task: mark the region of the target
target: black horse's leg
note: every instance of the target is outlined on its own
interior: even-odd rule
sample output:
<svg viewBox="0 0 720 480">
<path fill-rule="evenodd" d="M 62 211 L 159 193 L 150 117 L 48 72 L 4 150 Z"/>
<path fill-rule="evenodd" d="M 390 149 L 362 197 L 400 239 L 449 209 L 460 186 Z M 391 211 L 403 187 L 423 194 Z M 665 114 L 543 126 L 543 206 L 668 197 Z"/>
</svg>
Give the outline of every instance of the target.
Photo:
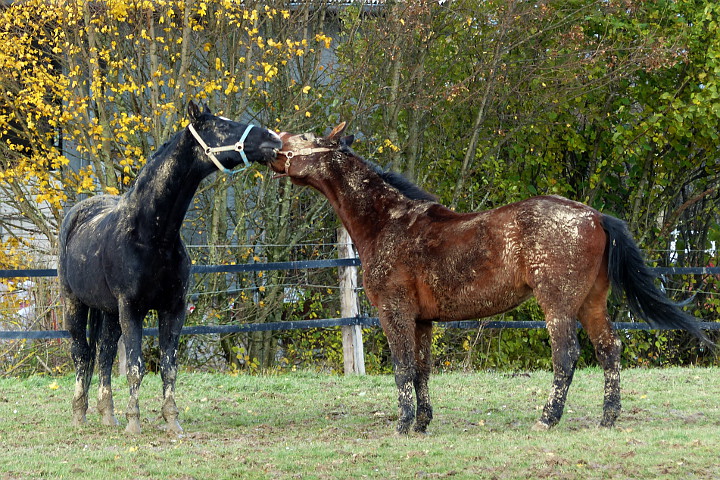
<svg viewBox="0 0 720 480">
<path fill-rule="evenodd" d="M 415 326 L 415 336 L 416 360 L 417 368 L 414 383 L 417 401 L 417 412 L 416 423 L 414 429 L 417 432 L 424 433 L 433 417 L 433 413 L 429 395 L 429 388 L 428 384 L 432 363 L 431 354 L 432 332 L 432 322 L 418 322 Z"/>
<path fill-rule="evenodd" d="M 576 331 L 576 322 L 574 318 L 568 317 L 558 317 L 546 314 L 547 326 L 550 338 L 554 377 L 553 383 L 549 397 L 539 420 L 533 428 L 537 430 L 547 430 L 558 423 L 562 415 L 568 390 L 573 378 L 575 366 L 579 357 L 579 349 Z"/>
<path fill-rule="evenodd" d="M 71 336 L 71 355 L 75 366 L 76 374 L 75 389 L 72 402 L 73 420 L 73 425 L 79 426 L 86 423 L 86 415 L 88 407 L 88 393 L 94 368 L 95 352 L 95 343 L 88 343 L 87 336 L 88 314 L 89 308 L 78 300 L 66 294 L 66 326 Z"/>
<path fill-rule="evenodd" d="M 126 433 L 137 434 L 141 432 L 139 401 L 139 389 L 145 372 L 145 368 L 142 356 L 142 321 L 147 311 L 137 311 L 126 299 L 119 299 L 119 319 L 126 347 L 127 369 L 127 379 L 129 387 L 129 398 L 126 412 L 127 424 Z"/>
<path fill-rule="evenodd" d="M 101 424 L 109 426 L 116 426 L 119 424 L 114 414 L 114 406 L 111 382 L 111 378 L 113 363 L 117 353 L 118 343 L 121 333 L 118 315 L 106 313 L 104 319 L 99 339 L 98 367 L 99 371 L 98 406 L 98 410 L 101 416 Z"/>
<path fill-rule="evenodd" d="M 175 400 L 175 385 L 177 374 L 177 353 L 180 333 L 185 319 L 185 307 L 183 303 L 175 312 L 163 312 L 159 314 L 159 340 L 161 352 L 161 360 L 160 365 L 163 384 L 163 394 L 164 400 L 162 408 L 162 415 L 167 423 L 167 429 L 179 434 L 183 431 L 178 421 L 179 412 Z"/>
<path fill-rule="evenodd" d="M 399 416 L 397 428 L 397 434 L 407 434 L 415 418 L 415 407 L 413 395 L 413 386 L 416 375 L 415 348 L 415 337 L 414 333 L 415 325 L 415 318 L 400 312 L 398 306 L 386 306 L 379 311 L 380 323 L 387 338 L 392 355 L 396 383 L 398 390 L 398 396 Z"/>
<path fill-rule="evenodd" d="M 620 364 L 621 343 L 613 331 L 606 309 L 607 285 L 600 289 L 597 295 L 591 294 L 585 302 L 579 313 L 579 319 L 594 346 L 597 359 L 604 371 L 605 382 L 604 391 L 603 416 L 600 423 L 601 427 L 612 427 L 621 412 L 620 380 L 619 376 Z"/>
</svg>

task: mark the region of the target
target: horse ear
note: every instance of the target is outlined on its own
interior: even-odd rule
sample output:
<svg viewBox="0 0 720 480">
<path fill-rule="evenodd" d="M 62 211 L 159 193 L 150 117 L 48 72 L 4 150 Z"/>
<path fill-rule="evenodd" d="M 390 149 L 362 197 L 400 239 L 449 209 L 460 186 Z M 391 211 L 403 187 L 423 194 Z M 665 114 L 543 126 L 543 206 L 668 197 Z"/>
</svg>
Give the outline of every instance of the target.
<svg viewBox="0 0 720 480">
<path fill-rule="evenodd" d="M 348 135 L 350 136 L 345 136 L 341 138 L 339 142 L 341 146 L 348 147 L 350 147 L 354 141 L 355 138 L 354 135 Z"/>
<path fill-rule="evenodd" d="M 336 141 L 342 134 L 344 131 L 346 126 L 346 122 L 342 122 L 332 130 L 330 134 L 325 138 L 328 140 Z"/>
<path fill-rule="evenodd" d="M 203 114 L 213 115 L 207 103 L 203 103 Z"/>
<path fill-rule="evenodd" d="M 188 104 L 187 112 L 191 122 L 195 121 L 199 118 L 201 114 L 199 106 L 193 101 L 191 99 Z"/>
</svg>

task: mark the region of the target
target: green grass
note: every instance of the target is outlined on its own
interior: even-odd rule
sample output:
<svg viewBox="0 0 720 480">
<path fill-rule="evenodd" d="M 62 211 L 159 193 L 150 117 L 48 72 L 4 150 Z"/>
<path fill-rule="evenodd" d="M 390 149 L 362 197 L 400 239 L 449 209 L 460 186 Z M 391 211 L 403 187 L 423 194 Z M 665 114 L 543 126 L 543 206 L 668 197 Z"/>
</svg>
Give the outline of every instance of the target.
<svg viewBox="0 0 720 480">
<path fill-rule="evenodd" d="M 717 454 L 720 449 L 720 369 L 661 369 L 622 371 L 624 410 L 614 430 L 598 429 L 602 398 L 602 371 L 591 369 L 577 371 L 561 423 L 548 433 L 530 431 L 547 396 L 552 374 L 542 372 L 514 375 L 499 373 L 439 374 L 430 378 L 435 417 L 426 436 L 395 437 L 396 403 L 394 380 L 389 376 L 341 377 L 305 372 L 274 376 L 231 376 L 219 374 L 182 373 L 179 378 L 178 399 L 185 435 L 173 437 L 155 428 L 160 402 L 160 378 L 148 374 L 141 390 L 141 410 L 146 421 L 142 435 L 130 438 L 123 431 L 100 426 L 92 399 L 88 425 L 77 430 L 70 425 L 70 401 L 73 390 L 73 378 L 0 379 L 0 479 L 32 478 L 167 479 L 246 478 L 250 479 L 403 478 L 495 478 L 500 479 L 569 478 L 599 479 L 720 478 Z M 121 411 L 127 399 L 125 380 L 116 379 L 116 407 Z"/>
</svg>

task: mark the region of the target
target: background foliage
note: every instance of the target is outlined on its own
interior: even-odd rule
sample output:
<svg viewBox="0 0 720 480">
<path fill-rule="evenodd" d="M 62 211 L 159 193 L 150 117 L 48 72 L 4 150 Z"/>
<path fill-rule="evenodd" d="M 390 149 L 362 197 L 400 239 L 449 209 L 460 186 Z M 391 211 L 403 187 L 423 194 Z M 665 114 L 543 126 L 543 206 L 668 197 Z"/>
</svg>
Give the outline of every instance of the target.
<svg viewBox="0 0 720 480">
<path fill-rule="evenodd" d="M 149 1 L 47 2 L 32 0 L 5 8 L 0 21 L 0 191 L 4 206 L 0 222 L 1 268 L 44 266 L 53 262 L 57 228 L 65 206 L 96 193 L 122 193 L 157 146 L 187 122 L 184 112 L 189 98 L 207 102 L 213 111 L 236 119 L 251 120 L 278 130 L 320 132 L 344 119 L 358 135 L 357 149 L 366 157 L 403 172 L 460 212 L 489 208 L 537 194 L 562 194 L 626 220 L 653 265 L 717 266 L 719 182 L 718 142 L 720 51 L 720 5 L 697 1 L 550 1 L 542 2 L 457 0 L 443 3 L 415 0 L 371 6 L 358 2 L 344 8 L 324 2 Z M 268 172 L 260 168 L 236 177 L 213 176 L 201 188 L 186 221 L 186 236 L 196 263 L 235 263 L 333 257 L 337 221 L 320 195 L 269 179 Z M 188 323 L 258 322 L 338 316 L 337 281 L 333 270 L 197 277 Z M 309 365 L 340 369 L 339 331 L 305 332 L 184 339 L 185 364 L 207 368 L 260 370 Z M 437 368 L 548 368 L 549 356 L 545 331 L 472 332 L 437 329 L 434 350 Z M 53 285 L 5 282 L 3 324 L 23 328 L 51 328 L 63 323 Z M 713 361 L 682 333 L 625 333 L 625 363 L 652 365 Z M 698 276 L 663 278 L 663 287 L 677 300 L 696 293 L 691 311 L 705 320 L 716 320 L 720 309 L 716 277 Z M 0 354 L 15 367 L 46 370 L 65 369 L 68 358 L 43 344 L 4 343 Z M 365 331 L 369 371 L 387 371 L 389 352 L 380 331 Z M 531 302 L 504 318 L 541 320 L 539 308 Z M 33 316 L 16 315 L 23 302 L 34 306 Z M 614 320 L 628 318 L 623 306 L 612 306 Z M 594 362 L 586 341 L 581 362 Z"/>
</svg>

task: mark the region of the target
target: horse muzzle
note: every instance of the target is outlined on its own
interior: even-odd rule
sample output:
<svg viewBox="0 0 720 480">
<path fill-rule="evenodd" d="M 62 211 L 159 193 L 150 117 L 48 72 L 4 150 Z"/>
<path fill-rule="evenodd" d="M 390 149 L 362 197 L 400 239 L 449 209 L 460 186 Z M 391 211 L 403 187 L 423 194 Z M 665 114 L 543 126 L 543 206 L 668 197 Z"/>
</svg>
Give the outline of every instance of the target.
<svg viewBox="0 0 720 480">
<path fill-rule="evenodd" d="M 275 161 L 280 150 L 283 146 L 283 142 L 280 136 L 275 132 L 271 130 L 267 130 L 270 134 L 270 138 L 262 142 L 259 147 L 262 157 L 261 163 L 268 165 Z"/>
</svg>

